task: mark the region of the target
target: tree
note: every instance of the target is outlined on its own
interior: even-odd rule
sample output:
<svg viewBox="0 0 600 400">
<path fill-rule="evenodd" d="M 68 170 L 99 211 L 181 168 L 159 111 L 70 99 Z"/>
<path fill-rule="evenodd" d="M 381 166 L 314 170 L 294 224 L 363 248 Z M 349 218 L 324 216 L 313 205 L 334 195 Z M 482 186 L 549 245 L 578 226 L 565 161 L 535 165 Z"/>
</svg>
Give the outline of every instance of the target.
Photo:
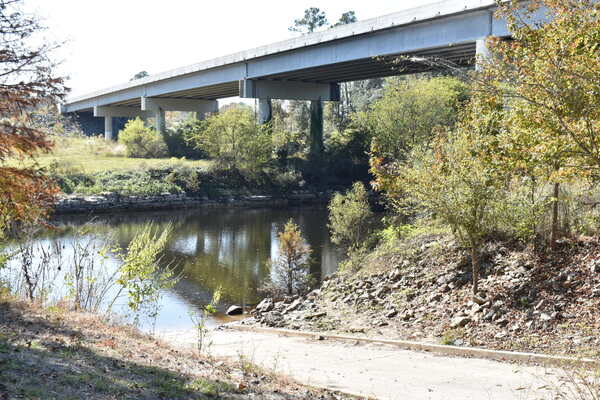
<svg viewBox="0 0 600 400">
<path fill-rule="evenodd" d="M 272 142 L 269 127 L 258 125 L 250 108 L 235 107 L 210 117 L 206 120 L 205 129 L 198 131 L 192 139 L 196 145 L 198 149 L 205 151 L 210 157 L 214 158 L 218 165 L 223 168 L 243 170 L 255 174 L 272 158 Z"/>
<path fill-rule="evenodd" d="M 344 13 L 343 13 L 339 20 L 333 25 L 331 26 L 334 27 L 344 25 L 357 22 L 358 20 L 356 16 L 355 11 L 349 11 Z"/>
<path fill-rule="evenodd" d="M 279 255 L 271 264 L 275 277 L 285 288 L 288 295 L 305 292 L 308 287 L 310 282 L 309 268 L 311 249 L 305 242 L 299 227 L 290 219 L 286 224 L 283 232 L 278 233 L 279 241 Z"/>
<path fill-rule="evenodd" d="M 371 161 L 372 171 L 376 178 L 374 187 L 378 190 L 384 191 L 395 207 L 401 210 L 408 208 L 413 212 L 419 210 L 439 219 L 452 228 L 455 235 L 470 250 L 471 256 L 473 287 L 473 296 L 477 295 L 480 270 L 479 255 L 481 245 L 486 236 L 493 232 L 497 225 L 498 211 L 497 204 L 504 200 L 507 180 L 505 176 L 481 157 L 482 142 L 497 130 L 498 124 L 493 118 L 484 123 L 476 117 L 478 115 L 470 109 L 454 132 L 438 134 L 430 145 L 425 143 L 414 147 L 403 160 L 390 161 L 381 157 L 372 157 Z M 374 153 L 378 153 L 376 141 Z"/>
<path fill-rule="evenodd" d="M 293 25 L 288 29 L 293 32 L 306 33 L 312 33 L 324 26 L 328 23 L 325 12 L 322 11 L 318 8 L 312 7 L 305 10 L 303 18 L 295 20 Z"/>
<path fill-rule="evenodd" d="M 508 159 L 517 160 L 521 158 L 537 162 L 535 167 L 529 162 L 529 168 L 547 178 L 552 184 L 553 210 L 551 243 L 555 243 L 558 233 L 558 200 L 561 185 L 567 175 L 592 176 L 600 165 L 600 95 L 600 60 L 598 55 L 600 47 L 600 5 L 595 0 L 535 0 L 524 10 L 517 1 L 502 5 L 497 14 L 507 20 L 514 40 L 506 41 L 496 38 L 488 41 L 493 55 L 491 60 L 481 60 L 483 67 L 480 89 L 481 97 L 501 99 L 511 110 L 510 128 L 513 133 L 518 131 L 516 153 Z M 549 18 L 542 24 L 532 22 L 531 16 L 542 7 L 546 8 Z"/>
<path fill-rule="evenodd" d="M 55 76 L 53 72 L 54 65 L 49 56 L 56 46 L 35 36 L 43 29 L 36 18 L 25 14 L 22 10 L 22 0 L 0 0 L 0 154 L 0 232 L 20 222 L 24 223 L 37 221 L 45 217 L 55 200 L 58 189 L 35 163 L 36 153 L 50 151 L 52 143 L 46 136 L 44 130 L 36 127 L 31 118 L 31 112 L 37 107 L 48 102 L 58 102 L 63 98 L 66 90 L 63 79 Z M 15 164 L 13 160 L 20 160 L 20 164 Z"/>
<path fill-rule="evenodd" d="M 158 158 L 168 156 L 168 149 L 163 137 L 157 130 L 145 126 L 144 121 L 138 117 L 127 122 L 124 129 L 119 132 L 119 143 L 123 144 L 126 148 L 126 156 L 136 158 Z"/>
<path fill-rule="evenodd" d="M 373 214 L 370 208 L 367 192 L 364 185 L 360 181 L 353 184 L 352 189 L 343 194 L 339 193 L 335 194 L 329 204 L 329 222 L 328 226 L 331 233 L 332 242 L 348 249 L 353 249 L 359 247 L 371 231 L 370 227 Z"/>
<path fill-rule="evenodd" d="M 383 96 L 373 104 L 367 112 L 356 114 L 353 123 L 356 127 L 361 127 L 369 132 L 372 139 L 377 142 L 378 157 L 383 157 L 393 160 L 400 160 L 408 154 L 414 146 L 430 141 L 435 135 L 436 130 L 441 130 L 454 127 L 459 114 L 458 110 L 467 98 L 467 85 L 456 79 L 448 77 L 438 77 L 436 78 L 397 78 L 390 80 L 384 90 Z"/>
<path fill-rule="evenodd" d="M 144 78 L 149 76 L 149 74 L 148 72 L 144 70 L 137 73 L 129 80 L 132 81 L 133 81 Z"/>
</svg>

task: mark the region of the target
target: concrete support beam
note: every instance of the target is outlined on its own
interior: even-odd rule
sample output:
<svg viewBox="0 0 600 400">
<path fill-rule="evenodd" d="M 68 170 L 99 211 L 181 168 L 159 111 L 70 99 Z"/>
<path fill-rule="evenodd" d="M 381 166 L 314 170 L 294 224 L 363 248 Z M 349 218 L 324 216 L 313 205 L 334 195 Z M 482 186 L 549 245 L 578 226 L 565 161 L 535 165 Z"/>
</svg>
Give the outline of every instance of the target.
<svg viewBox="0 0 600 400">
<path fill-rule="evenodd" d="M 141 109 L 145 111 L 155 111 L 159 109 L 166 111 L 176 111 L 193 112 L 210 113 L 218 111 L 218 102 L 215 100 L 191 99 L 160 98 L 141 97 Z"/>
<path fill-rule="evenodd" d="M 271 99 L 261 99 L 263 98 L 259 99 L 258 111 L 258 115 L 259 123 L 261 124 L 265 124 L 271 122 L 272 118 L 272 103 Z"/>
<path fill-rule="evenodd" d="M 336 101 L 340 101 L 340 91 L 339 84 L 333 83 L 311 83 L 291 81 L 277 81 L 255 80 L 246 79 L 240 81 L 240 97 L 245 98 L 273 99 L 292 100 L 309 100 Z"/>
<path fill-rule="evenodd" d="M 197 114 L 197 118 L 201 120 L 205 119 L 207 115 L 218 112 L 218 102 L 215 100 L 191 99 L 161 98 L 141 97 L 141 106 L 142 110 L 153 112 L 158 116 L 155 116 L 157 122 L 156 127 L 158 130 L 160 125 L 164 131 L 164 111 L 173 111 L 194 112 Z M 157 114 L 162 112 L 162 116 Z M 161 126 L 157 121 L 161 121 Z"/>
<path fill-rule="evenodd" d="M 138 117 L 143 118 L 151 115 L 139 109 L 134 107 L 114 106 L 94 106 L 94 117 L 104 117 L 108 116 L 113 117 L 128 117 L 133 118 Z"/>
<path fill-rule="evenodd" d="M 105 140 L 114 140 L 113 125 L 113 123 L 112 116 L 108 115 L 104 115 L 104 132 Z"/>
<path fill-rule="evenodd" d="M 310 159 L 314 161 L 320 160 L 322 155 L 324 146 L 323 141 L 323 101 L 311 101 L 310 106 Z"/>
<path fill-rule="evenodd" d="M 155 129 L 159 131 L 160 132 L 164 132 L 166 129 L 166 127 L 165 110 L 161 109 L 159 109 L 155 111 Z"/>
</svg>

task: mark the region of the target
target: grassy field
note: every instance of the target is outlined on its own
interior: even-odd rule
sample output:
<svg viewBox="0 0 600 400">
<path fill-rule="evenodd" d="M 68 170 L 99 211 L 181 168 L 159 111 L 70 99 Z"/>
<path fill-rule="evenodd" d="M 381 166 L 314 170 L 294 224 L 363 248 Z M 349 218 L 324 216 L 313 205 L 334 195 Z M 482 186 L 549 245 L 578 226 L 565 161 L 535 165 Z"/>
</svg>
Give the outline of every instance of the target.
<svg viewBox="0 0 600 400">
<path fill-rule="evenodd" d="M 85 173 L 93 173 L 105 171 L 131 170 L 151 168 L 158 168 L 181 165 L 192 167 L 202 167 L 207 169 L 210 165 L 210 161 L 202 160 L 190 160 L 173 158 L 153 159 L 138 159 L 125 157 L 125 147 L 115 142 L 108 142 L 99 137 L 84 138 L 80 137 L 54 137 L 55 146 L 52 153 L 39 155 L 37 159 L 40 166 L 64 170 L 75 171 Z M 20 161 L 13 161 L 8 164 L 17 165 Z"/>
</svg>

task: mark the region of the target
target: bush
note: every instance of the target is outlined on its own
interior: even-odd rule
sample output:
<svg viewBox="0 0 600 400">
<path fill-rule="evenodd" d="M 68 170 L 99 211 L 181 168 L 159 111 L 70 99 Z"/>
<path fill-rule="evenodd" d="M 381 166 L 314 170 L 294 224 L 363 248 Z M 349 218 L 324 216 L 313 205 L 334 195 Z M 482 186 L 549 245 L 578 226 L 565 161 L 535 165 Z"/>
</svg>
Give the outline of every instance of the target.
<svg viewBox="0 0 600 400">
<path fill-rule="evenodd" d="M 349 249 L 356 248 L 360 246 L 364 241 L 371 231 L 371 222 L 373 215 L 368 202 L 368 194 L 364 186 L 361 182 L 355 182 L 351 190 L 344 194 L 336 193 L 329 204 L 329 228 L 331 232 L 332 241 L 337 244 Z"/>
<path fill-rule="evenodd" d="M 206 129 L 194 131 L 191 139 L 199 149 L 204 151 L 217 162 L 218 166 L 222 168 L 235 169 L 248 172 L 253 175 L 257 174 L 271 159 L 273 149 L 269 127 L 257 125 L 252 111 L 244 108 L 235 107 L 210 117 L 206 122 Z"/>
<path fill-rule="evenodd" d="M 126 147 L 126 156 L 134 158 L 155 158 L 166 157 L 168 154 L 167 146 L 161 134 L 154 129 L 145 126 L 143 121 L 139 117 L 134 120 L 128 121 L 124 129 L 119 132 L 119 142 Z"/>
<path fill-rule="evenodd" d="M 164 139 L 168 148 L 169 155 L 172 157 L 185 157 L 191 159 L 198 159 L 205 158 L 207 154 L 195 146 L 192 138 L 196 136 L 206 128 L 207 122 L 193 118 L 181 123 L 174 129 L 167 129 L 164 134 Z"/>
</svg>

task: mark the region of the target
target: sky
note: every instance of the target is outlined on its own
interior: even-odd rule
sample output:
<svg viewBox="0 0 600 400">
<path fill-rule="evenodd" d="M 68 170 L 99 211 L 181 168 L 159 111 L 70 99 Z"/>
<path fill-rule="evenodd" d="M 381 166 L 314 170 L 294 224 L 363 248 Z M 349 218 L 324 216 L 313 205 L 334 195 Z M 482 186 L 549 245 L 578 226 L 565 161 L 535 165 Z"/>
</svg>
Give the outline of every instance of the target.
<svg viewBox="0 0 600 400">
<path fill-rule="evenodd" d="M 359 20 L 367 19 L 426 4 L 436 3 L 440 0 L 333 0 L 307 1 L 257 0 L 251 1 L 221 0 L 25 0 L 27 11 L 36 13 L 48 29 L 44 33 L 45 39 L 64 43 L 54 56 L 61 61 L 58 71 L 62 76 L 67 76 L 72 96 L 84 94 L 125 82 L 138 72 L 144 70 L 153 74 L 293 37 L 294 33 L 287 31 L 294 19 L 302 17 L 305 8 L 318 7 L 325 11 L 330 22 L 335 22 L 343 12 L 354 10 Z"/>
</svg>

